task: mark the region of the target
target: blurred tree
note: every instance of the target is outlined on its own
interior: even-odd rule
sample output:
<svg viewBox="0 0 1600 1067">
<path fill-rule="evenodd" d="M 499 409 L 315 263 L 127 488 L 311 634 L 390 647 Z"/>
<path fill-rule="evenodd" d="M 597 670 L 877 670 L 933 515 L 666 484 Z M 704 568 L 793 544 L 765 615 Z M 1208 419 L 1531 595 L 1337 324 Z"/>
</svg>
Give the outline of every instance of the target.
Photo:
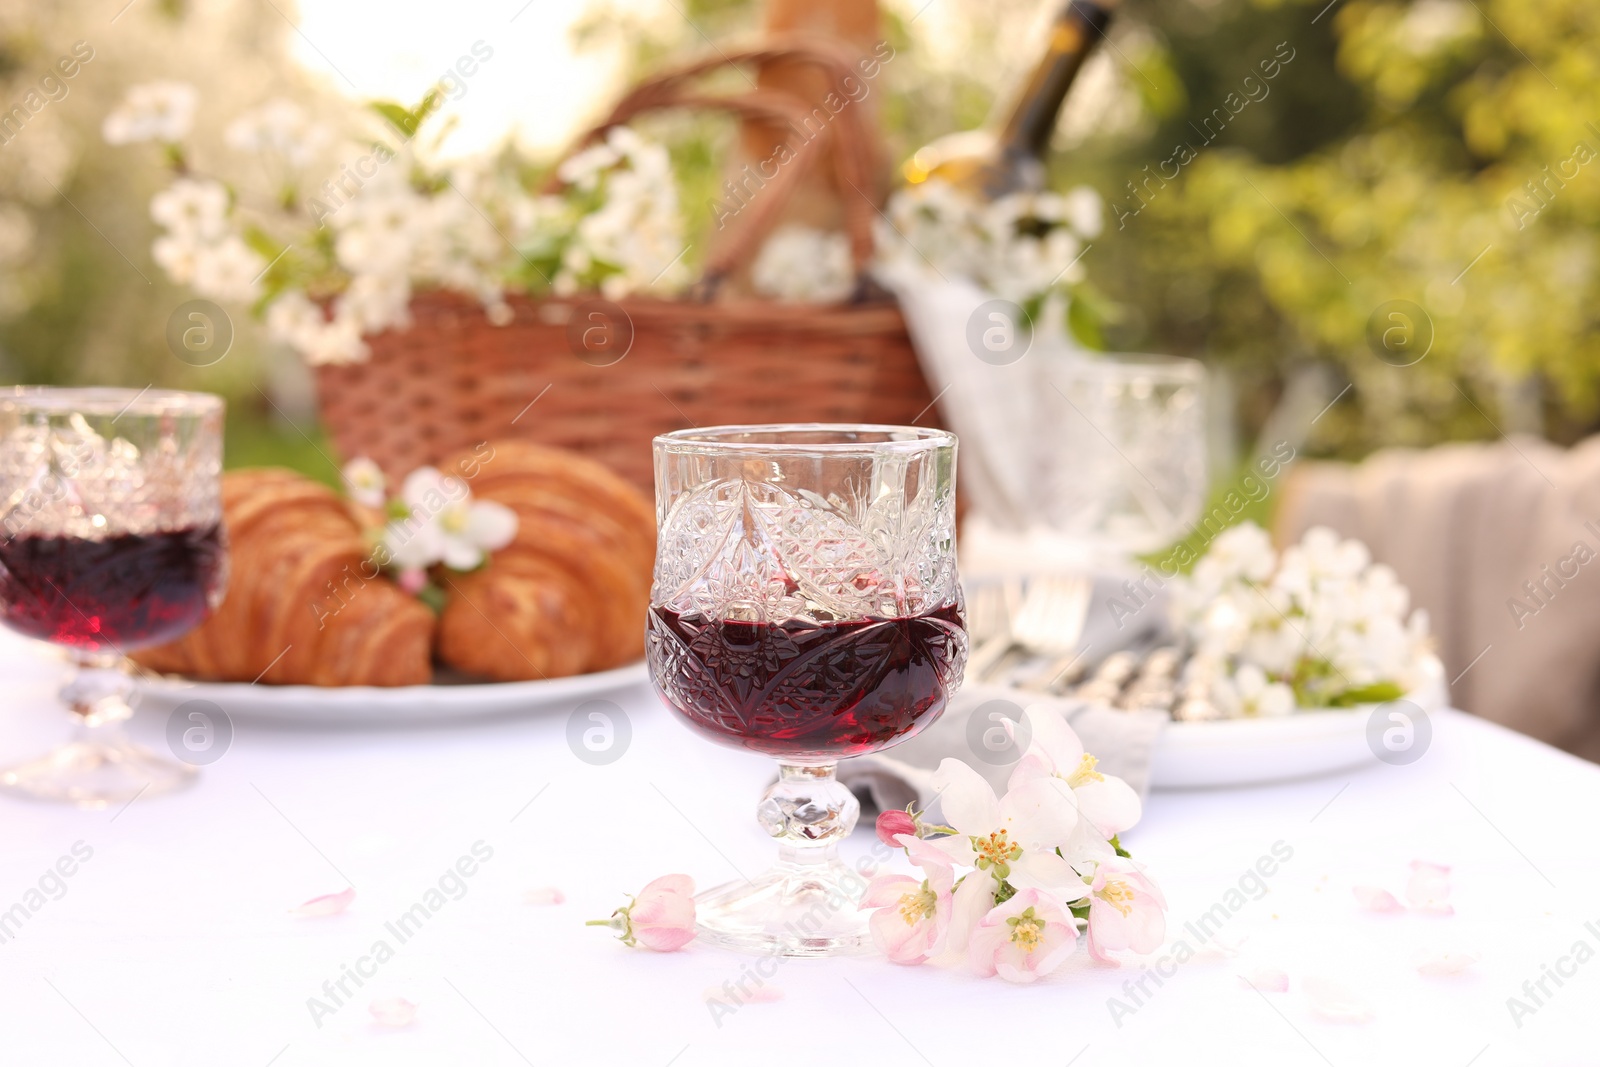
<svg viewBox="0 0 1600 1067">
<path fill-rule="evenodd" d="M 28 5 L 11 0 L 0 5 L 0 382 L 158 386 L 221 392 L 230 401 L 229 460 L 282 461 L 326 476 L 329 463 L 279 411 L 292 409 L 294 365 L 263 351 L 249 322 L 237 320 L 232 349 L 213 367 L 192 367 L 175 357 L 165 342 L 168 317 L 193 294 L 170 284 L 149 253 L 155 229 L 148 215 L 149 199 L 168 179 L 154 161 L 103 143 L 101 121 L 132 84 L 174 78 L 196 84 L 206 105 L 197 117 L 197 136 L 221 149 L 221 129 L 238 111 L 276 95 L 315 96 L 320 90 L 288 57 L 289 24 L 267 4 L 132 4 L 111 21 L 103 4 L 74 0 Z M 286 365 L 292 374 L 286 389 L 270 384 Z M 265 394 L 277 393 L 276 410 Z"/>
<path fill-rule="evenodd" d="M 1596 228 L 1600 210 L 1600 137 L 1590 118 L 1600 114 L 1600 71 L 1592 52 L 1600 10 L 1585 0 L 1430 0 L 1277 6 L 1218 3 L 1200 17 L 1196 5 L 1158 0 L 1136 11 L 1164 28 L 1163 47 L 1190 94 L 1184 124 L 1211 112 L 1281 40 L 1296 52 L 1258 106 L 1252 101 L 1211 147 L 1189 134 L 1199 153 L 1173 182 L 1152 186 L 1146 206 L 1109 234 L 1098 280 L 1132 309 L 1116 342 L 1195 352 L 1235 369 L 1247 386 L 1246 416 L 1258 426 L 1278 382 L 1298 367 L 1331 362 L 1340 372 L 1327 396 L 1340 402 L 1311 428 L 1316 450 L 1354 456 L 1386 443 L 1421 444 L 1524 430 L 1569 440 L 1593 429 L 1600 412 L 1600 342 L 1594 331 Z M 1169 120 L 1152 141 L 1110 147 L 1134 178 L 1184 131 Z M 1394 317 L 1382 306 L 1401 299 L 1424 309 Z M 1203 23 L 1203 33 L 1187 35 L 1185 21 Z M 1125 187 L 1110 194 L 1136 209 Z"/>
</svg>

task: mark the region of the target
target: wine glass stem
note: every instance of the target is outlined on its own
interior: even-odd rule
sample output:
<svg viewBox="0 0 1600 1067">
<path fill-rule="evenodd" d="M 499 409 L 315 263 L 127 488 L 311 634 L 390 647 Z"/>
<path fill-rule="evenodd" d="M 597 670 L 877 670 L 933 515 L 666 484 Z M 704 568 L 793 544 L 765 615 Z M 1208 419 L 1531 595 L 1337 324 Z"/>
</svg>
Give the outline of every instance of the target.
<svg viewBox="0 0 1600 1067">
<path fill-rule="evenodd" d="M 802 865 L 832 862 L 836 856 L 837 843 L 850 834 L 859 816 L 859 804 L 852 792 L 835 778 L 836 763 L 809 766 L 780 764 L 779 780 L 767 791 L 758 807 L 758 822 L 779 843 L 782 862 Z"/>
<path fill-rule="evenodd" d="M 92 736 L 109 739 L 107 735 L 119 732 L 117 725 L 131 718 L 133 686 L 122 656 L 112 653 L 93 653 L 74 650 L 71 655 L 75 670 L 60 692 L 60 700 L 77 718 L 81 740 Z"/>
</svg>

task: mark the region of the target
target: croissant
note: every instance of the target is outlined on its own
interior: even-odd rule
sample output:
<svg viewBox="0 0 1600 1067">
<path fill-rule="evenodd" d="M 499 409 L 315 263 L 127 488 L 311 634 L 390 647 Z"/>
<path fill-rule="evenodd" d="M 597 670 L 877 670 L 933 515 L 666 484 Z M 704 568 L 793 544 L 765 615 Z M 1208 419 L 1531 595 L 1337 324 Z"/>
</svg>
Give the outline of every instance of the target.
<svg viewBox="0 0 1600 1067">
<path fill-rule="evenodd" d="M 513 543 L 495 552 L 482 570 L 443 578 L 448 598 L 439 622 L 437 653 L 442 662 L 461 671 L 503 681 L 548 678 L 607 669 L 641 658 L 655 547 L 655 518 L 651 502 L 607 467 L 570 453 L 515 440 L 484 445 L 445 469 L 460 472 L 475 498 L 498 502 L 515 511 L 520 522 Z"/>
<path fill-rule="evenodd" d="M 132 659 L 150 669 L 204 679 L 282 684 L 402 686 L 430 682 L 430 651 L 435 623 L 432 611 L 382 577 L 367 556 L 360 525 L 340 496 L 323 486 L 284 469 L 229 471 L 222 482 L 224 522 L 228 534 L 231 578 L 222 604 L 206 622 L 175 642 L 133 653 Z"/>
</svg>

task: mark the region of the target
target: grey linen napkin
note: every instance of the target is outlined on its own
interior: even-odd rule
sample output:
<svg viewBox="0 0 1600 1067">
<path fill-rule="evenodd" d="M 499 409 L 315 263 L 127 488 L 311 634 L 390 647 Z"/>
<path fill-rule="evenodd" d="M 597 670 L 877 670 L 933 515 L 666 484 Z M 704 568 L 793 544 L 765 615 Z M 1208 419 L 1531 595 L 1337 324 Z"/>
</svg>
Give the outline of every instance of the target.
<svg viewBox="0 0 1600 1067">
<path fill-rule="evenodd" d="M 1017 721 L 1025 709 L 1036 704 L 1058 709 L 1099 762 L 1099 770 L 1123 778 L 1144 798 L 1149 788 L 1149 772 L 1154 744 L 1170 719 L 1164 711 L 1121 711 L 1072 698 L 1048 696 L 1004 685 L 972 684 L 958 691 L 941 717 L 915 737 L 884 752 L 848 759 L 838 764 L 838 778 L 879 811 L 904 808 L 910 803 L 937 816 L 933 775 L 943 758 L 955 758 L 967 763 L 1003 795 L 1013 768 L 1024 752 L 1015 745 L 1001 745 L 1003 728 L 996 715 Z M 1080 644 L 1086 662 L 1097 662 L 1115 650 L 1148 648 L 1171 640 L 1165 601 L 1159 592 L 1141 609 L 1124 586 L 1125 576 L 1098 576 Z"/>
</svg>

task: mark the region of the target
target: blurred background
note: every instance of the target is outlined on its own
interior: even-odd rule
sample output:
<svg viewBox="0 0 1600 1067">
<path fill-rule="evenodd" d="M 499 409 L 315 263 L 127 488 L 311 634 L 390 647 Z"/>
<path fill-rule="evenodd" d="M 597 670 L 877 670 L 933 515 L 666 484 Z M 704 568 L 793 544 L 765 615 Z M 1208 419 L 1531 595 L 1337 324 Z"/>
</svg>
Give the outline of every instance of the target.
<svg viewBox="0 0 1600 1067">
<path fill-rule="evenodd" d="M 1572 446 L 1600 425 L 1600 350 L 1595 329 L 1600 173 L 1600 65 L 1595 48 L 1600 6 L 1577 0 L 1129 0 L 1069 94 L 1051 145 L 1050 185 L 1093 187 L 1105 201 L 1105 226 L 1083 257 L 1088 280 L 1075 291 L 1073 330 L 1088 347 L 1196 356 L 1211 371 L 1212 492 L 1226 492 L 1257 453 L 1286 440 L 1298 456 L 1358 461 L 1385 447 L 1529 439 Z M 0 172 L 0 377 L 9 382 L 163 385 L 223 392 L 230 402 L 228 464 L 281 463 L 333 482 L 337 476 L 302 361 L 268 342 L 245 307 L 231 309 L 238 335 L 224 361 L 197 369 L 173 357 L 165 338 L 169 317 L 189 296 L 152 259 L 151 197 L 171 180 L 156 145 L 107 146 L 101 124 L 131 86 L 167 78 L 198 88 L 192 151 L 221 157 L 229 120 L 267 100 L 287 96 L 319 116 L 377 99 L 413 106 L 475 42 L 495 56 L 442 105 L 434 162 L 512 151 L 531 160 L 530 188 L 566 145 L 646 72 L 757 32 L 763 13 L 754 0 L 496 0 L 365 5 L 328 0 L 64 0 L 46 5 L 4 0 L 0 12 Z M 896 54 L 877 83 L 879 118 L 893 164 L 940 135 L 981 125 L 1033 61 L 1057 4 L 1028 0 L 884 0 L 884 33 Z M 733 122 L 702 116 L 652 119 L 671 148 L 690 229 L 706 223 L 737 128 Z M 1597 672 L 1585 666 L 1559 725 L 1533 731 L 1579 750 L 1600 749 L 1591 703 Z M 1426 356 L 1404 367 L 1374 351 L 1374 316 L 1393 301 L 1405 301 Z M 1501 623 L 1521 580 L 1556 558 L 1543 550 L 1491 577 L 1477 569 L 1474 612 Z M 1449 604 L 1457 577 L 1430 578 L 1396 564 L 1429 605 Z M 1484 641 L 1445 625 L 1446 660 L 1454 676 Z M 40 89 L 58 58 L 93 51 L 74 77 Z M 1285 494 L 1271 494 L 1227 514 L 1267 521 Z M 1383 550 L 1385 535 L 1369 524 L 1352 532 Z M 1259 77 L 1261 60 L 1274 60 L 1277 76 Z M 1428 550 L 1389 544 L 1390 557 Z"/>
<path fill-rule="evenodd" d="M 1107 201 L 1107 228 L 1087 258 L 1095 341 L 1105 348 L 1193 354 L 1210 364 L 1232 442 L 1247 448 L 1284 404 L 1313 413 L 1339 398 L 1302 441 L 1304 454 L 1358 458 L 1383 445 L 1495 439 L 1501 430 L 1575 442 L 1600 420 L 1600 355 L 1593 330 L 1600 183 L 1583 174 L 1540 203 L 1523 186 L 1570 157 L 1589 117 L 1600 115 L 1600 76 L 1591 47 L 1600 11 L 1580 0 L 1521 3 L 1228 0 L 1130 0 L 1069 98 L 1053 142 L 1052 185 L 1091 184 Z M 186 297 L 151 260 L 149 199 L 167 180 L 157 161 L 103 143 L 100 123 L 133 83 L 180 78 L 201 90 L 194 143 L 219 142 L 228 117 L 271 97 L 417 100 L 474 40 L 489 43 L 497 56 L 444 111 L 455 125 L 440 152 L 478 155 L 512 140 L 535 158 L 552 156 L 645 70 L 758 27 L 754 0 L 557 0 L 364 5 L 328 1 L 149 0 L 31 4 L 0 4 L 0 99 L 13 108 L 78 40 L 93 46 L 94 59 L 0 148 L 0 376 L 9 381 L 187 385 L 226 392 L 233 408 L 230 463 L 283 462 L 327 477 L 324 460 L 283 418 L 315 435 L 304 372 L 288 353 L 268 351 L 243 314 L 233 352 L 218 366 L 195 371 L 172 358 L 163 339 L 167 316 Z M 1055 7 L 1030 0 L 891 0 L 884 8 L 896 59 L 886 72 L 881 120 L 896 160 L 940 134 L 977 125 L 1033 57 L 1039 29 Z M 1397 298 L 1425 307 L 1436 335 L 1426 360 L 1402 369 L 1373 359 L 1364 329 L 1371 309 Z M 1194 127 L 1282 42 L 1290 63 L 1209 145 Z M 700 119 L 705 158 L 736 133 Z M 1204 145 L 1191 162 L 1173 166 L 1174 145 Z M 695 152 L 678 149 L 679 164 L 692 171 Z"/>
</svg>

